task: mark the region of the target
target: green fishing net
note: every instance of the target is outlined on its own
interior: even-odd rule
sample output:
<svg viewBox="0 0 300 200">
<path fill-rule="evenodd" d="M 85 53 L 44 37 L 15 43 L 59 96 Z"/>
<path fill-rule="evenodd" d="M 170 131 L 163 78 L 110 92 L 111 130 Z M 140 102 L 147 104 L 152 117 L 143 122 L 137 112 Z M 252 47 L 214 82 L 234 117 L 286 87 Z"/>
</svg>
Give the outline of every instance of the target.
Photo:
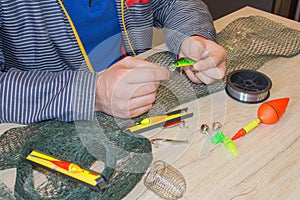
<svg viewBox="0 0 300 200">
<path fill-rule="evenodd" d="M 114 121 L 110 116 L 100 114 L 95 117 L 103 124 L 87 122 L 66 123 L 55 121 L 49 121 L 33 124 L 23 128 L 12 129 L 4 133 L 1 137 L 0 157 L 1 169 L 17 167 L 17 176 L 15 186 L 15 193 L 19 197 L 15 199 L 120 199 L 128 193 L 137 183 L 148 167 L 152 160 L 151 147 L 148 140 L 142 137 L 126 134 L 120 130 L 113 129 L 116 125 Z M 108 180 L 110 186 L 106 189 L 100 192 L 96 192 L 85 186 L 80 185 L 59 175 L 52 173 L 47 173 L 46 181 L 36 188 L 33 181 L 33 174 L 32 166 L 19 158 L 20 156 L 24 156 L 28 153 L 29 149 L 36 149 L 64 160 L 70 161 L 76 163 L 85 168 L 89 168 L 96 159 L 105 162 L 105 167 L 102 173 Z"/>
<path fill-rule="evenodd" d="M 227 49 L 228 53 L 226 64 L 227 69 L 225 77 L 231 72 L 236 70 L 243 69 L 256 70 L 260 68 L 263 64 L 272 59 L 280 57 L 291 57 L 297 55 L 300 51 L 300 31 L 292 29 L 261 16 L 249 16 L 251 17 L 238 18 L 228 25 L 220 32 L 217 35 L 217 43 Z M 167 87 L 161 87 L 160 95 L 158 95 L 158 102 L 163 104 L 167 110 L 186 102 L 211 94 L 224 89 L 226 85 L 226 78 L 209 85 L 191 83 L 185 76 L 182 76 L 178 73 L 171 73 L 171 79 L 163 84 Z M 149 60 L 163 66 L 170 66 L 173 61 L 173 56 L 171 52 L 164 51 L 155 54 L 147 58 Z M 169 92 L 168 90 L 172 90 L 174 92 Z"/>
<path fill-rule="evenodd" d="M 16 168 L 17 173 L 14 191 L 10 190 L 5 184 L 0 183 L 0 199 L 44 199 L 120 199 L 127 195 L 141 179 L 152 161 L 152 152 L 151 145 L 148 139 L 138 135 L 129 134 L 122 131 L 127 124 L 139 120 L 148 114 L 132 120 L 117 119 L 102 113 L 97 113 L 94 122 L 82 122 L 66 123 L 55 121 L 48 121 L 32 124 L 25 127 L 10 129 L 0 136 L 0 154 L 1 170 Z M 227 74 L 234 70 L 243 69 L 249 69 L 256 70 L 269 60 L 279 57 L 292 57 L 300 52 L 300 32 L 289 28 L 263 17 L 255 16 L 240 18 L 231 23 L 217 35 L 217 42 L 228 50 L 227 69 Z M 104 166 L 101 172 L 106 177 L 109 187 L 99 192 L 94 191 L 89 188 L 62 177 L 54 173 L 47 173 L 41 169 L 34 168 L 44 174 L 45 178 L 41 184 L 35 184 L 33 167 L 19 158 L 28 154 L 29 149 L 36 149 L 64 160 L 68 160 L 86 168 L 90 168 L 96 160 L 102 162 Z M 159 89 L 157 100 L 150 113 L 162 113 L 190 101 L 224 89 L 226 81 L 222 80 L 209 85 L 191 83 L 186 76 L 174 71 L 171 75 L 170 80 L 163 82 Z M 166 67 L 171 65 L 175 58 L 172 53 L 164 51 L 154 54 L 146 59 L 150 61 Z"/>
</svg>

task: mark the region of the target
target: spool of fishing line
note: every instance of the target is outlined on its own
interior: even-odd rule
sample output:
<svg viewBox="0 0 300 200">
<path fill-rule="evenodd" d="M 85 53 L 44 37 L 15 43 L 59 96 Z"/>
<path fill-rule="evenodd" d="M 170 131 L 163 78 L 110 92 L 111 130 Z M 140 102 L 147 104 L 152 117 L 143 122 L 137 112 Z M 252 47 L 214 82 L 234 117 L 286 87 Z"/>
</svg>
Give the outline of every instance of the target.
<svg viewBox="0 0 300 200">
<path fill-rule="evenodd" d="M 269 98 L 270 93 L 269 91 L 272 85 L 272 83 L 269 77 L 268 77 L 264 74 L 260 72 L 251 70 L 239 70 L 231 72 L 227 77 L 225 89 L 228 95 L 234 99 L 240 102 L 247 103 L 259 103 L 264 101 Z"/>
</svg>

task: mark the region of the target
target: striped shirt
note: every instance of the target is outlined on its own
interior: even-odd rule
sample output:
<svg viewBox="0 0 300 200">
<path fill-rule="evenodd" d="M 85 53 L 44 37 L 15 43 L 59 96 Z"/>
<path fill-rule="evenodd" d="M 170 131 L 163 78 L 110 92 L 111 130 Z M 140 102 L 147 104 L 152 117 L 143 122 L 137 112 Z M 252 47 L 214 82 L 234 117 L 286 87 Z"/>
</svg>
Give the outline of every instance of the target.
<svg viewBox="0 0 300 200">
<path fill-rule="evenodd" d="M 98 74 L 94 73 L 77 33 L 65 9 L 61 0 L 34 1 L 30 0 L 0 0 L 0 7 L 0 115 L 0 123 L 13 122 L 27 124 L 39 121 L 54 119 L 63 121 L 86 120 L 92 120 L 94 116 L 96 78 Z M 123 40 L 128 55 L 135 55 L 151 48 L 152 36 L 152 27 L 164 28 L 166 41 L 170 51 L 177 53 L 181 43 L 187 36 L 198 34 L 210 39 L 215 40 L 215 32 L 211 17 L 206 6 L 202 1 L 186 0 L 153 0 L 146 3 L 135 3 L 127 8 L 123 0 L 116 2 L 118 19 Z"/>
<path fill-rule="evenodd" d="M 77 1 L 71 0 L 64 0 L 64 5 L 72 20 L 80 38 L 87 53 L 94 71 L 98 72 L 103 70 L 110 66 L 115 62 L 119 60 L 122 55 L 121 48 L 121 39 L 120 28 L 117 15 L 115 2 L 110 0 L 95 0 L 91 1 L 85 0 L 86 1 L 78 0 Z"/>
</svg>

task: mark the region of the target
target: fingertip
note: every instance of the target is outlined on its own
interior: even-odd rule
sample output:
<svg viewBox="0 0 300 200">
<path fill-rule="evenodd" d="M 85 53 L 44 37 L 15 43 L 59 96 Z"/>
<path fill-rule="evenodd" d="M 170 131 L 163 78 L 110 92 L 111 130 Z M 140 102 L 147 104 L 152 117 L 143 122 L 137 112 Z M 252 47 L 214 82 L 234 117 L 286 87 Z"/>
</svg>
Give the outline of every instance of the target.
<svg viewBox="0 0 300 200">
<path fill-rule="evenodd" d="M 189 70 L 192 70 L 193 68 L 193 66 L 184 66 L 183 69 L 185 72 Z"/>
<path fill-rule="evenodd" d="M 166 76 L 165 80 L 169 79 L 170 77 L 170 73 L 168 69 L 164 68 L 165 72 L 165 78 Z"/>
<path fill-rule="evenodd" d="M 222 77 L 220 78 L 224 78 L 226 74 L 226 69 L 227 71 L 226 66 L 226 62 L 225 61 L 220 65 L 221 75 Z"/>
<path fill-rule="evenodd" d="M 191 69 L 187 69 L 189 70 L 185 70 L 185 72 L 188 77 L 193 83 L 197 83 L 198 84 L 202 83 L 201 80 L 198 79 L 194 73 L 194 72 L 191 71 Z"/>
</svg>

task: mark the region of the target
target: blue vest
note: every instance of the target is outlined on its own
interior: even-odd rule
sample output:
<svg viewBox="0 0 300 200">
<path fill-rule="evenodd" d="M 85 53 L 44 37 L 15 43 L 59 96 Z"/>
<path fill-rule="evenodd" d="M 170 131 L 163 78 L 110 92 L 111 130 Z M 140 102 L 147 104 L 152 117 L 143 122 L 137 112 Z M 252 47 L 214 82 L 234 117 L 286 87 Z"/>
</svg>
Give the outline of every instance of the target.
<svg viewBox="0 0 300 200">
<path fill-rule="evenodd" d="M 121 49 L 121 37 L 116 8 L 115 1 L 113 0 L 63 0 L 64 4 L 71 18 L 92 65 L 96 72 L 102 71 L 118 60 L 122 56 Z"/>
</svg>

